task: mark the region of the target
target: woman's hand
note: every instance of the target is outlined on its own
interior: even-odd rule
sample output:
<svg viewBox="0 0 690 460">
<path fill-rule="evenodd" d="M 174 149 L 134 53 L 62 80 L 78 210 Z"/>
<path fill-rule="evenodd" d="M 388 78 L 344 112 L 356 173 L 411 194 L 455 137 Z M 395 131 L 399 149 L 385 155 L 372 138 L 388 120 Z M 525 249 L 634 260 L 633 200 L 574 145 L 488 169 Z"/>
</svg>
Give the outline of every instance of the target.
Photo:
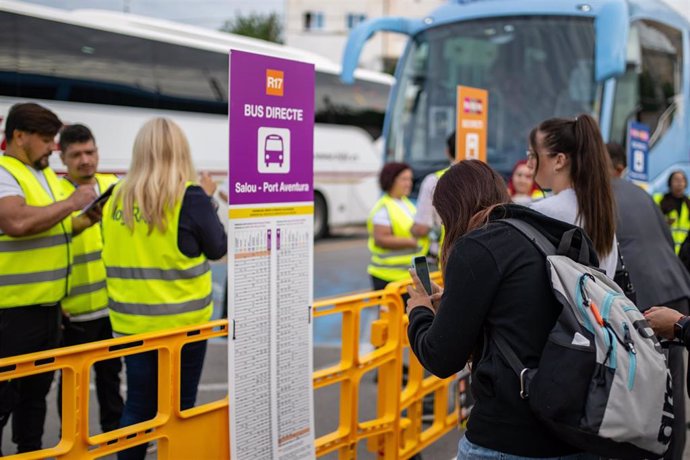
<svg viewBox="0 0 690 460">
<path fill-rule="evenodd" d="M 408 315 L 414 308 L 421 307 L 425 307 L 431 310 L 435 315 L 435 308 L 432 302 L 432 297 L 427 294 L 421 282 L 414 269 L 410 267 L 409 272 L 413 281 L 412 285 L 408 286 L 409 299 L 407 301 L 407 306 L 406 311 Z M 432 283 L 432 291 L 435 295 L 439 292 L 434 292 L 437 288 L 442 294 L 442 289 L 434 283 Z M 438 299 L 440 299 L 439 295 Z"/>
<path fill-rule="evenodd" d="M 209 196 L 213 196 L 217 188 L 217 184 L 216 183 L 208 172 L 202 172 L 200 175 L 199 183 L 205 193 Z"/>
<path fill-rule="evenodd" d="M 432 303 L 432 305 L 435 311 L 437 310 L 440 303 L 441 298 L 443 294 L 443 288 L 432 280 L 431 283 L 432 290 L 432 294 L 430 298 Z"/>
</svg>

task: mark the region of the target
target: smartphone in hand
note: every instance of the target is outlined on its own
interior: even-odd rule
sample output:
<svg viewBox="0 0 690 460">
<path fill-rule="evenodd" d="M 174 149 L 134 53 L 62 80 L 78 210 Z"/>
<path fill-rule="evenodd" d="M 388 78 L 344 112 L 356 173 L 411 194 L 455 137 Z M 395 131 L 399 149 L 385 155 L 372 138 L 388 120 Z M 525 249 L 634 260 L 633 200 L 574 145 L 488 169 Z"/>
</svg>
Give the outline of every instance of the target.
<svg viewBox="0 0 690 460">
<path fill-rule="evenodd" d="M 413 259 L 413 263 L 415 271 L 422 284 L 428 295 L 432 295 L 432 291 L 429 268 L 426 257 L 424 256 L 420 256 Z"/>
</svg>

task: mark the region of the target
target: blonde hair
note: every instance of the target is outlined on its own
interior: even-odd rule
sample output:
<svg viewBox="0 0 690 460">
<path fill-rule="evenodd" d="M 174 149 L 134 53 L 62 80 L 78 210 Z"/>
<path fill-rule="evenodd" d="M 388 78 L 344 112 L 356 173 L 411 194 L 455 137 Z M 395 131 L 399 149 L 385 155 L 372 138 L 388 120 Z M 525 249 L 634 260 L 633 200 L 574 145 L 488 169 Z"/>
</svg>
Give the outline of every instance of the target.
<svg viewBox="0 0 690 460">
<path fill-rule="evenodd" d="M 191 157 L 189 144 L 181 128 L 171 120 L 164 118 L 154 118 L 143 125 L 135 138 L 130 167 L 126 177 L 114 198 L 116 203 L 121 203 L 125 225 L 133 231 L 135 219 L 141 219 L 149 225 L 149 235 L 155 227 L 162 232 L 166 231 L 168 214 L 184 196 L 187 181 L 196 181 L 196 172 Z M 135 217 L 135 207 L 139 211 Z"/>
</svg>

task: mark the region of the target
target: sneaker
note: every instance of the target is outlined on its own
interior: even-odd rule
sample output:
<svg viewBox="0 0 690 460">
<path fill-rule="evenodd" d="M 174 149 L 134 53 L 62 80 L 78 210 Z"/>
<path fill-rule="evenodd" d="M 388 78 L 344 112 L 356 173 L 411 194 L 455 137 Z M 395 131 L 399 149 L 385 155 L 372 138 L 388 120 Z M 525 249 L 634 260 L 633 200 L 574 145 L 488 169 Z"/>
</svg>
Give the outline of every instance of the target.
<svg viewBox="0 0 690 460">
<path fill-rule="evenodd" d="M 434 416 L 433 412 L 429 412 L 431 413 L 423 413 L 421 417 L 422 422 L 425 423 L 433 423 L 434 421 Z"/>
<path fill-rule="evenodd" d="M 434 419 L 434 405 L 433 394 L 432 396 L 428 396 L 424 398 L 422 405 L 422 412 L 421 421 L 429 423 L 433 423 Z"/>
</svg>

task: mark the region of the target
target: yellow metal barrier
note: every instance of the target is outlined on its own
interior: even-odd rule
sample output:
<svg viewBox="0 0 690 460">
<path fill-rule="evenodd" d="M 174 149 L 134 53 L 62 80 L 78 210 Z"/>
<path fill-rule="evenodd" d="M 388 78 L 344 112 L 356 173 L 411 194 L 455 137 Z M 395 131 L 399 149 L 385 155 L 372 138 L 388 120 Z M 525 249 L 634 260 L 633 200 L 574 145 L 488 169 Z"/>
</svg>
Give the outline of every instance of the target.
<svg viewBox="0 0 690 460">
<path fill-rule="evenodd" d="M 400 398 L 402 375 L 402 347 L 404 305 L 395 291 L 385 290 L 317 302 L 314 310 L 316 318 L 332 314 L 342 314 L 342 352 L 340 362 L 334 366 L 314 372 L 314 390 L 330 385 L 340 383 L 340 414 L 338 430 L 316 439 L 316 454 L 320 457 L 336 450 L 340 459 L 355 459 L 358 442 L 376 438 L 376 445 L 382 459 L 398 459 Z M 372 337 L 377 336 L 376 350 L 361 356 L 359 348 L 359 332 L 361 328 L 361 313 L 365 308 L 381 307 L 388 319 L 385 329 L 379 326 L 379 331 L 372 331 Z M 374 368 L 378 370 L 377 376 L 378 382 L 377 416 L 374 420 L 359 422 L 359 390 L 362 377 Z"/>
<path fill-rule="evenodd" d="M 442 380 L 425 372 L 422 366 L 413 353 L 409 350 L 408 376 L 406 385 L 400 396 L 400 410 L 407 413 L 406 417 L 401 414 L 401 427 L 403 431 L 399 454 L 399 458 L 406 459 L 411 457 L 429 446 L 458 426 L 457 376 Z M 424 430 L 422 417 L 423 411 L 423 400 L 433 394 L 433 420 L 430 426 Z M 394 291 L 400 296 L 407 293 L 407 288 L 412 282 L 401 282 L 389 285 L 386 289 Z M 401 349 L 409 349 L 410 346 L 407 335 L 408 320 L 406 314 L 403 319 L 405 332 L 402 337 Z M 440 272 L 436 272 L 431 275 L 433 281 L 440 285 L 444 285 Z"/>
<path fill-rule="evenodd" d="M 0 380 L 8 380 L 45 372 L 61 370 L 63 374 L 62 423 L 62 438 L 55 447 L 7 457 L 14 460 L 43 459 L 49 457 L 64 459 L 97 459 L 145 442 L 158 441 L 158 458 L 203 459 L 227 458 L 229 445 L 228 398 L 182 411 L 179 407 L 180 395 L 180 360 L 182 347 L 188 343 L 227 335 L 227 321 L 213 321 L 200 326 L 180 328 L 159 333 L 143 334 L 8 358 L 0 359 Z M 169 384 L 159 384 L 158 397 L 158 412 L 154 419 L 109 432 L 90 436 L 88 418 L 90 370 L 94 362 L 152 350 L 158 350 L 158 381 Z"/>
<path fill-rule="evenodd" d="M 183 411 L 179 409 L 180 358 L 182 347 L 188 343 L 227 335 L 227 321 L 221 320 L 197 326 L 122 338 L 8 358 L 0 359 L 0 381 L 61 369 L 63 375 L 62 438 L 56 447 L 8 457 L 14 460 L 25 460 L 52 457 L 63 459 L 97 459 L 142 443 L 158 441 L 158 458 L 202 458 L 227 459 L 229 450 L 228 398 Z M 315 318 L 336 314 L 342 315 L 342 352 L 338 364 L 313 372 L 314 390 L 340 384 L 339 421 L 337 429 L 316 439 L 315 448 L 318 457 L 337 451 L 339 459 L 356 459 L 358 443 L 364 442 L 382 459 L 406 459 L 421 451 L 457 426 L 457 401 L 449 409 L 448 400 L 455 400 L 454 378 L 442 380 L 432 376 L 425 377 L 423 369 L 411 352 L 409 358 L 407 385 L 402 387 L 403 349 L 409 346 L 406 332 L 407 320 L 401 295 L 406 289 L 406 284 L 391 284 L 384 290 L 315 302 L 314 313 Z M 89 432 L 89 398 L 90 370 L 94 362 L 152 350 L 158 350 L 158 379 L 159 383 L 158 412 L 154 419 L 113 431 L 92 436 Z M 377 415 L 373 420 L 360 421 L 358 414 L 360 386 L 364 374 L 377 370 Z M 374 350 L 364 354 L 360 353 L 359 335 L 362 313 L 367 308 L 380 309 L 380 317 L 372 325 L 371 336 Z M 429 394 L 434 394 L 434 421 L 427 430 L 422 429 L 422 401 Z M 440 277 L 437 273 L 433 278 L 440 283 Z"/>
</svg>

